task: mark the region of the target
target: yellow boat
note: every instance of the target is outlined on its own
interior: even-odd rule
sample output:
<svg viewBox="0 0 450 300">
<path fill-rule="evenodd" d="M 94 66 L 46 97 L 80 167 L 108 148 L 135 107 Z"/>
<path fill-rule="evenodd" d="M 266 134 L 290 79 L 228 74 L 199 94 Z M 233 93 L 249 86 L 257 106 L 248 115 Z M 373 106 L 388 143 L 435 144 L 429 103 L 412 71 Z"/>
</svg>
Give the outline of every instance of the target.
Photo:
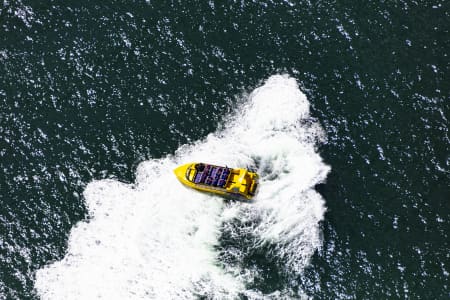
<svg viewBox="0 0 450 300">
<path fill-rule="evenodd" d="M 174 170 L 175 175 L 184 185 L 201 191 L 208 192 L 224 196 L 236 197 L 248 200 L 252 199 L 256 192 L 258 185 L 258 179 L 259 177 L 257 173 L 241 168 L 235 169 L 202 163 L 189 163 L 180 166 L 175 169 Z"/>
</svg>

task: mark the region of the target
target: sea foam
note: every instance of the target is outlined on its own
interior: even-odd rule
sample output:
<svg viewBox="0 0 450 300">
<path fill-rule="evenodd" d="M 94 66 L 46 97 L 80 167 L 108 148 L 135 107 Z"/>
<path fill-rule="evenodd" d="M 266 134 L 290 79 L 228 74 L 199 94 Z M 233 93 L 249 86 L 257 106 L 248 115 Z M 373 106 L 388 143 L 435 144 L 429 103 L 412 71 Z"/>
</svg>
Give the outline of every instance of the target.
<svg viewBox="0 0 450 300">
<path fill-rule="evenodd" d="M 195 299 L 202 296 L 211 299 L 232 299 L 242 295 L 256 299 L 265 297 L 276 298 L 281 294 L 276 292 L 270 295 L 248 288 L 259 271 L 243 269 L 244 265 L 238 263 L 228 264 L 218 252 L 228 252 L 239 262 L 250 248 L 229 248 L 225 245 L 219 245 L 220 236 L 225 233 L 236 239 L 244 238 L 251 232 L 251 247 L 262 247 L 269 244 L 287 272 L 300 274 L 313 254 L 321 245 L 319 222 L 324 218 L 325 209 L 324 201 L 314 189 L 315 185 L 324 181 L 329 171 L 316 150 L 317 144 L 324 141 L 323 129 L 309 116 L 309 103 L 294 79 L 287 76 L 276 75 L 269 78 L 263 85 L 252 92 L 235 111 L 220 131 L 208 135 L 205 139 L 179 148 L 174 155 L 142 162 L 138 167 L 135 184 L 126 184 L 113 180 L 94 181 L 87 186 L 84 196 L 90 214 L 89 219 L 78 223 L 71 231 L 66 256 L 61 260 L 47 265 L 36 272 L 35 288 L 42 299 Z M 252 203 L 233 202 L 226 205 L 222 198 L 197 192 L 180 185 L 172 171 L 177 165 L 193 161 L 200 161 L 233 167 L 255 166 L 261 175 L 259 192 Z M 244 226 L 232 226 L 236 220 L 247 220 Z"/>
</svg>

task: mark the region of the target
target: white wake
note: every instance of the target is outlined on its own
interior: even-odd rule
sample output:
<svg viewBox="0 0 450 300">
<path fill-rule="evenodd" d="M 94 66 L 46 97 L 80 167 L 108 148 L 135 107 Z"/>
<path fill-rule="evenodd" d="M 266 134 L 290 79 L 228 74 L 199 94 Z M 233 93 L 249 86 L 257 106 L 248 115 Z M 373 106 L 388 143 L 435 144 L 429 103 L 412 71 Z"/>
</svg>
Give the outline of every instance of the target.
<svg viewBox="0 0 450 300">
<path fill-rule="evenodd" d="M 314 190 L 315 185 L 325 180 L 329 167 L 323 163 L 315 148 L 324 139 L 321 127 L 309 117 L 309 103 L 293 78 L 277 75 L 269 78 L 264 85 L 252 92 L 244 104 L 239 107 L 223 129 L 194 144 L 182 146 L 173 156 L 143 162 L 138 166 L 136 184 L 131 185 L 112 180 L 101 180 L 90 183 L 83 194 L 91 217 L 88 221 L 79 222 L 71 231 L 67 253 L 63 260 L 51 264 L 37 271 L 35 287 L 41 299 L 195 299 L 202 296 L 211 299 L 233 299 L 243 294 L 250 298 L 262 298 L 264 293 L 246 288 L 258 271 L 240 269 L 239 264 L 229 265 L 219 261 L 217 247 L 222 230 L 237 238 L 251 230 L 254 248 L 270 244 L 288 272 L 300 274 L 313 254 L 321 245 L 319 222 L 323 219 L 325 211 L 324 200 Z M 206 195 L 183 187 L 171 172 L 178 165 L 192 161 L 200 161 L 233 167 L 256 166 L 261 174 L 260 189 L 253 204 L 235 202 L 227 205 L 220 197 Z M 231 226 L 234 220 L 248 220 L 251 225 L 238 228 Z M 232 249 L 234 258 L 244 257 L 246 249 Z"/>
</svg>

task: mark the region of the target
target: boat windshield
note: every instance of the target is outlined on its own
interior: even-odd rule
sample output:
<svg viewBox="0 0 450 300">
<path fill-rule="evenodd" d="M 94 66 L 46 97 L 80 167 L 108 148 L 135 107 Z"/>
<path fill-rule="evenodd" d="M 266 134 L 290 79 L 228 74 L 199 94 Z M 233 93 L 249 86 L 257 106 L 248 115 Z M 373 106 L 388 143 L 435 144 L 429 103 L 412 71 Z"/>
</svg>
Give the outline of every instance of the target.
<svg viewBox="0 0 450 300">
<path fill-rule="evenodd" d="M 195 165 L 193 165 L 188 168 L 187 168 L 185 176 L 186 180 L 191 181 L 189 182 L 193 182 L 193 181 L 195 177 L 196 170 L 194 166 Z"/>
</svg>

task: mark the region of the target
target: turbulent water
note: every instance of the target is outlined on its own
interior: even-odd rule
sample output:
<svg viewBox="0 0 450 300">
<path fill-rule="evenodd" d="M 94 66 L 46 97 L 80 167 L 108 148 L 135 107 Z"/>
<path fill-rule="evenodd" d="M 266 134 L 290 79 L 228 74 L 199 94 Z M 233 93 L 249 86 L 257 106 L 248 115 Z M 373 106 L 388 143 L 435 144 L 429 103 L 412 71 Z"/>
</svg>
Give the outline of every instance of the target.
<svg viewBox="0 0 450 300">
<path fill-rule="evenodd" d="M 448 134 L 448 115 L 450 111 L 449 7 L 446 2 L 383 1 L 349 2 L 268 1 L 206 2 L 199 4 L 171 1 L 88 1 L 20 1 L 3 1 L 0 5 L 0 258 L 0 299 L 393 299 L 449 299 L 450 141 Z M 253 203 L 235 202 L 189 190 L 177 181 L 172 171 L 178 165 L 193 161 L 257 169 L 261 176 L 260 189 Z"/>
<path fill-rule="evenodd" d="M 308 102 L 292 78 L 274 76 L 263 86 L 253 92 L 245 106 L 238 107 L 235 115 L 229 116 L 230 122 L 220 132 L 210 135 L 204 140 L 180 147 L 173 156 L 143 162 L 137 167 L 136 185 L 127 185 L 111 179 L 90 183 L 84 193 L 91 218 L 75 227 L 71 233 L 67 254 L 65 258 L 37 272 L 36 288 L 43 298 L 59 299 L 126 298 L 190 299 L 194 295 L 218 299 L 233 298 L 243 294 L 251 298 L 264 295 L 259 291 L 245 289 L 261 275 L 264 264 L 256 263 L 243 267 L 243 261 L 253 252 L 272 247 L 270 255 L 279 264 L 280 272 L 288 273 L 292 276 L 299 275 L 321 243 L 319 224 L 325 213 L 324 201 L 313 187 L 325 179 L 328 169 L 314 149 L 315 141 L 323 135 L 319 126 L 310 120 Z M 178 165 L 191 161 L 201 161 L 232 165 L 257 167 L 261 174 L 261 188 L 255 203 L 224 203 L 223 199 L 189 190 L 179 184 L 171 171 Z M 236 243 L 244 245 L 237 248 Z"/>
</svg>

